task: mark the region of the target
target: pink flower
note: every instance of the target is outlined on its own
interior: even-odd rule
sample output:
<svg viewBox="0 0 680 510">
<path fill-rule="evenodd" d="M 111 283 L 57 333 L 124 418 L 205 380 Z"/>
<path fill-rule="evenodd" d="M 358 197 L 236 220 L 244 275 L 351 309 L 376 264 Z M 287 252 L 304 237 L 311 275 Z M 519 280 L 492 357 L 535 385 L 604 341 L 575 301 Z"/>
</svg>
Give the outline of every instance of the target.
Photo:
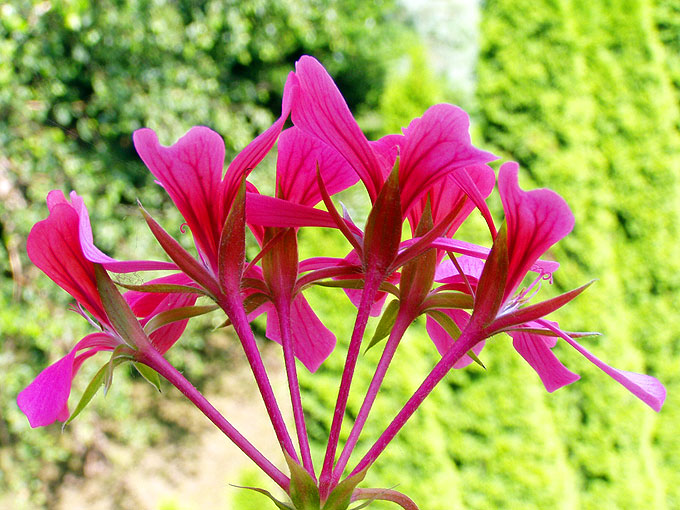
<svg viewBox="0 0 680 510">
<path fill-rule="evenodd" d="M 544 267 L 553 272 L 556 267 L 537 259 L 572 230 L 575 221 L 568 206 L 560 196 L 550 190 L 542 189 L 525 192 L 518 186 L 518 164 L 510 162 L 502 165 L 499 174 L 499 187 L 506 220 L 506 229 L 499 234 L 480 274 L 478 266 L 463 277 L 475 292 L 474 309 L 466 327 L 478 329 L 486 339 L 500 332 L 508 332 L 513 338 L 514 347 L 539 375 L 547 390 L 551 392 L 578 379 L 578 375 L 568 370 L 551 351 L 557 337 L 561 337 L 592 362 L 655 410 L 659 411 L 665 398 L 665 388 L 654 377 L 616 369 L 600 361 L 574 340 L 575 334 L 564 333 L 555 323 L 542 319 L 579 295 L 588 285 L 579 288 L 552 299 L 533 305 L 526 305 L 533 292 L 550 273 L 544 273 Z M 528 288 L 515 293 L 530 269 L 539 270 L 539 275 Z M 446 336 L 433 330 L 436 341 L 445 349 Z"/>
<path fill-rule="evenodd" d="M 242 178 L 260 163 L 275 143 L 289 114 L 297 80 L 292 72 L 285 86 L 282 113 L 277 121 L 242 150 L 228 167 L 226 174 L 222 177 L 225 153 L 224 143 L 220 135 L 205 126 L 194 127 L 170 147 L 161 146 L 154 131 L 146 128 L 135 131 L 133 138 L 135 147 L 141 158 L 160 184 L 167 192 L 184 218 L 193 235 L 200 257 L 205 265 L 215 276 L 218 272 L 218 256 L 220 239 L 225 222 L 238 191 Z"/>
<path fill-rule="evenodd" d="M 85 337 L 65 356 L 41 372 L 32 383 L 19 394 L 17 400 L 19 407 L 27 416 L 32 427 L 49 425 L 56 420 L 64 421 L 69 415 L 67 403 L 73 378 L 84 361 L 100 351 L 113 351 L 118 347 L 127 345 L 108 316 L 97 288 L 95 273 L 95 263 L 116 271 L 132 271 L 175 268 L 173 264 L 144 261 L 118 261 L 107 256 L 94 246 L 87 211 L 81 198 L 73 192 L 69 203 L 61 191 L 51 191 L 47 199 L 49 217 L 35 224 L 28 237 L 27 250 L 30 259 L 48 276 L 76 299 L 78 311 L 100 330 Z M 159 350 L 169 347 L 182 333 L 177 327 L 172 331 L 159 332 L 156 343 Z M 85 310 L 91 314 L 94 320 L 88 317 Z"/>
</svg>

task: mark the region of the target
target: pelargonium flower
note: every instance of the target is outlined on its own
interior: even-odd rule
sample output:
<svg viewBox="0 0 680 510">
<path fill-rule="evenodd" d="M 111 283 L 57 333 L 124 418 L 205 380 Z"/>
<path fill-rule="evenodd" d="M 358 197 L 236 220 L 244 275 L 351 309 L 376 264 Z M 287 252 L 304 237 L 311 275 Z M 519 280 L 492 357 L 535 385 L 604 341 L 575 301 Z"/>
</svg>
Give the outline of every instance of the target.
<svg viewBox="0 0 680 510">
<path fill-rule="evenodd" d="M 499 174 L 499 187 L 507 228 L 499 234 L 484 266 L 471 267 L 471 273 L 465 276 L 476 296 L 471 318 L 465 326 L 480 331 L 485 338 L 501 332 L 508 332 L 513 338 L 513 346 L 538 374 L 548 391 L 553 391 L 580 378 L 559 361 L 551 350 L 557 337 L 561 337 L 592 362 L 655 410 L 659 410 L 665 398 L 665 389 L 654 377 L 619 370 L 608 366 L 592 355 L 574 340 L 574 336 L 559 329 L 556 324 L 543 318 L 580 294 L 587 285 L 552 299 L 533 305 L 526 304 L 546 275 L 537 264 L 538 258 L 573 229 L 574 219 L 569 207 L 559 195 L 548 189 L 522 191 L 518 184 L 518 164 L 511 162 L 502 165 Z M 519 292 L 517 290 L 531 268 L 538 269 L 539 273 L 529 287 Z M 434 331 L 441 351 L 446 351 L 446 335 Z M 456 342 L 451 338 L 449 348 Z"/>
<path fill-rule="evenodd" d="M 49 217 L 33 226 L 27 241 L 27 251 L 30 258 L 43 272 L 76 299 L 78 311 L 90 321 L 99 331 L 86 336 L 65 356 L 41 372 L 32 383 L 19 394 L 17 400 L 19 407 L 27 416 L 32 427 L 49 425 L 56 420 L 64 421 L 69 417 L 68 402 L 72 381 L 84 361 L 99 352 L 132 347 L 107 313 L 98 289 L 95 264 L 120 272 L 175 268 L 173 264 L 149 261 L 118 261 L 104 254 L 94 245 L 88 214 L 81 197 L 72 192 L 68 201 L 61 191 L 51 191 L 47 198 Z M 182 321 L 173 325 L 171 329 L 159 330 L 151 341 L 157 350 L 164 352 L 179 338 L 187 322 Z M 158 307 L 157 313 L 179 306 L 185 306 L 193 303 L 195 296 L 186 295 L 178 300 Z"/>
</svg>

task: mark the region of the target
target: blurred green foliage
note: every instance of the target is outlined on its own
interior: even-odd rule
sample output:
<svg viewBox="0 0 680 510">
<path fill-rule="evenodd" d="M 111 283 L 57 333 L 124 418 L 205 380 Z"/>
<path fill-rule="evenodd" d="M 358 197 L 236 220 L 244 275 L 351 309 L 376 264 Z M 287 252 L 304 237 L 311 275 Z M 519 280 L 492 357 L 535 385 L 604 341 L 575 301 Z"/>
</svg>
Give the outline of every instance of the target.
<svg viewBox="0 0 680 510">
<path fill-rule="evenodd" d="M 329 0 L 236 0 L 38 1 L 13 0 L 0 6 L 0 298 L 0 508 L 33 509 L 54 505 L 57 488 L 68 473 L 83 474 L 87 456 L 101 448 L 99 437 L 136 447 L 182 440 L 182 420 L 165 415 L 162 399 L 130 399 L 135 380 L 122 370 L 111 393 L 61 435 L 57 427 L 32 431 L 14 403 L 16 395 L 46 365 L 65 354 L 88 329 L 85 321 L 66 311 L 70 298 L 32 266 L 25 256 L 25 239 L 32 225 L 47 215 L 44 199 L 49 189 L 77 190 L 88 205 L 98 247 L 118 258 L 162 258 L 136 211 L 137 197 L 175 233 L 183 221 L 134 152 L 130 134 L 142 125 L 156 129 L 163 144 L 171 144 L 194 124 L 208 125 L 225 136 L 228 160 L 279 115 L 283 83 L 301 54 L 315 54 L 335 76 L 353 108 L 360 112 L 378 105 L 389 60 L 400 49 L 399 36 L 407 31 L 393 0 L 372 2 Z M 207 329 L 218 324 L 198 323 L 172 352 L 173 360 L 201 388 L 230 360 L 229 354 L 212 344 Z M 87 363 L 77 381 L 75 393 L 81 392 L 90 374 Z M 112 496 L 124 508 L 125 489 Z"/>
<path fill-rule="evenodd" d="M 388 487 L 396 484 L 424 509 L 680 509 L 679 375 L 680 327 L 675 305 L 680 287 L 680 258 L 677 246 L 679 211 L 680 8 L 675 0 L 568 1 L 489 0 L 484 4 L 477 93 L 476 144 L 521 163 L 523 187 L 548 186 L 565 196 L 576 216 L 576 231 L 553 251 L 562 266 L 548 295 L 600 277 L 598 283 L 558 316 L 563 328 L 604 331 L 605 336 L 582 341 L 615 367 L 654 374 L 669 388 L 669 400 L 658 416 L 574 352 L 560 345 L 555 351 L 583 380 L 550 396 L 505 337 L 491 340 L 481 356 L 489 370 L 474 366 L 449 374 L 370 472 L 366 485 Z M 47 364 L 63 354 L 88 330 L 84 321 L 65 311 L 70 299 L 26 261 L 23 245 L 31 224 L 45 216 L 44 196 L 50 188 L 76 189 L 89 206 L 98 246 L 115 257 L 161 257 L 135 211 L 137 197 L 174 232 L 182 221 L 132 150 L 130 134 L 140 126 L 153 127 L 167 145 L 196 123 L 208 125 L 224 135 L 229 159 L 278 114 L 282 86 L 298 55 L 309 52 L 322 60 L 372 137 L 397 130 L 448 94 L 429 70 L 427 55 L 402 20 L 396 3 L 329 0 L 184 1 L 14 2 L 0 6 L 0 223 L 2 242 L 0 260 L 0 508 L 48 508 L 68 472 L 84 477 L 87 459 L 113 442 L 139 448 L 186 440 L 182 419 L 166 409 L 170 395 L 159 397 L 122 371 L 105 402 L 101 398 L 61 436 L 57 427 L 32 431 L 14 403 L 15 395 Z M 300 373 L 316 466 L 321 462 L 355 309 L 338 289 L 310 289 L 309 300 L 339 340 L 339 347 L 316 374 Z M 360 458 L 439 358 L 419 321 L 405 337 L 350 466 Z M 217 372 L 242 359 L 208 332 L 220 319 L 195 323 L 169 356 L 201 388 L 208 387 Z M 375 348 L 360 359 L 346 421 L 356 415 L 380 352 Z M 300 231 L 304 257 L 320 246 L 340 257 L 348 247 L 336 232 Z M 244 492 L 233 495 L 235 509 L 261 508 L 261 496 Z M 122 484 L 112 494 L 117 509 L 133 506 Z M 247 470 L 238 483 L 260 485 L 260 476 Z M 366 214 L 349 198 L 342 197 L 357 218 Z M 80 389 L 96 367 L 84 367 Z M 255 172 L 256 180 L 267 174 L 265 167 Z M 389 66 L 398 54 L 401 66 Z"/>
</svg>

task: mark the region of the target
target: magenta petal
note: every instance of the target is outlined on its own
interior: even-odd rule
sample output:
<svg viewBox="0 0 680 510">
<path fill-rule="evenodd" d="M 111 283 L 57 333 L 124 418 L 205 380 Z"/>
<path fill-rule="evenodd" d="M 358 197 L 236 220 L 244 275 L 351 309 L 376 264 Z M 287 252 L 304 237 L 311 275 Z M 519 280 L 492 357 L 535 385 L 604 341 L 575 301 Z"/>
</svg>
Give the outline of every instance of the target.
<svg viewBox="0 0 680 510">
<path fill-rule="evenodd" d="M 542 254 L 571 231 L 574 225 L 574 218 L 566 202 L 556 193 L 547 189 L 541 189 L 525 192 L 518 186 L 518 165 L 512 161 L 502 165 L 499 172 L 499 189 L 506 217 L 508 246 L 509 266 L 507 284 L 505 289 L 504 298 L 512 295 L 526 274 Z"/>
<path fill-rule="evenodd" d="M 289 201 L 255 193 L 247 193 L 246 202 L 246 219 L 249 224 L 282 228 L 293 227 L 314 226 L 336 228 L 336 224 L 326 211 L 307 206 L 296 204 Z"/>
<path fill-rule="evenodd" d="M 171 147 L 161 146 L 154 131 L 146 128 L 135 131 L 133 139 L 136 150 L 148 168 L 166 190 L 186 221 L 200 250 L 209 262 L 214 264 L 217 258 L 217 246 L 226 214 L 224 208 L 221 183 L 225 152 L 225 147 L 221 136 L 207 127 L 199 126 L 192 128 Z"/>
<path fill-rule="evenodd" d="M 444 329 L 444 328 L 433 319 L 428 316 L 426 320 L 426 329 L 441 356 L 443 356 L 454 345 L 455 341 Z M 457 326 L 462 330 L 467 324 L 471 315 L 463 310 L 457 310 L 447 309 L 445 310 L 438 310 L 453 319 Z M 458 369 L 464 368 L 474 361 L 470 356 L 465 355 L 453 365 L 453 368 Z M 485 345 L 485 340 L 482 340 L 473 347 L 473 351 L 477 356 Z"/>
<path fill-rule="evenodd" d="M 415 200 L 419 199 L 434 183 L 446 174 L 460 168 L 467 166 L 486 163 L 497 158 L 493 154 L 477 149 L 472 145 L 468 131 L 469 127 L 469 118 L 463 110 L 455 106 L 447 104 L 438 104 L 429 108 L 421 119 L 416 119 L 407 129 L 400 164 L 400 183 L 402 211 L 407 212 Z"/>
<path fill-rule="evenodd" d="M 317 164 L 328 193 L 332 195 L 353 185 L 358 181 L 358 177 L 346 161 L 333 149 L 317 138 L 309 135 L 297 128 L 293 127 L 284 131 L 280 137 L 278 147 L 276 190 L 277 197 L 302 205 L 313 206 L 322 200 L 317 181 Z"/>
<path fill-rule="evenodd" d="M 108 323 L 96 286 L 93 263 L 84 257 L 79 235 L 79 216 L 69 202 L 57 200 L 58 195 L 53 192 L 48 197 L 48 204 L 50 211 L 48 218 L 35 224 L 28 235 L 27 244 L 27 253 L 32 262 L 56 283 L 70 294 L 97 319 L 104 323 Z"/>
<path fill-rule="evenodd" d="M 31 427 L 48 426 L 57 420 L 65 421 L 69 415 L 67 404 L 71 389 L 71 384 L 74 371 L 75 348 L 70 353 L 46 368 L 23 390 L 18 394 L 17 403 L 22 412 L 27 416 Z"/>
<path fill-rule="evenodd" d="M 135 260 L 137 261 L 119 261 L 105 254 L 94 245 L 91 225 L 87 209 L 82 198 L 73 191 L 70 194 L 70 203 L 78 215 L 79 219 L 79 235 L 82 250 L 86 258 L 92 262 L 101 264 L 108 270 L 120 273 L 126 273 L 139 271 L 176 269 L 176 265 L 168 262 Z M 55 190 L 48 194 L 48 207 L 50 208 L 57 203 L 68 203 L 60 190 Z"/>
<path fill-rule="evenodd" d="M 550 344 L 554 344 L 554 337 L 546 337 L 533 333 L 517 331 L 518 332 L 508 332 L 513 339 L 513 345 L 515 349 L 527 362 L 534 369 L 541 379 L 547 391 L 551 393 L 561 387 L 573 383 L 581 377 L 567 369 L 557 358 L 550 349 Z"/>
<path fill-rule="evenodd" d="M 315 372 L 334 349 L 336 341 L 335 335 L 323 325 L 303 296 L 299 293 L 292 303 L 290 320 L 292 333 L 293 349 L 295 357 L 301 361 L 310 372 Z M 278 315 L 272 305 L 268 310 L 266 337 L 281 344 L 281 336 Z"/>
<path fill-rule="evenodd" d="M 298 79 L 292 71 L 288 76 L 284 89 L 281 116 L 265 131 L 259 135 L 242 150 L 229 165 L 222 184 L 226 204 L 229 206 L 235 197 L 242 178 L 247 175 L 258 165 L 271 149 L 276 141 L 287 119 L 296 96 L 298 87 Z"/>
<path fill-rule="evenodd" d="M 653 409 L 658 412 L 662 407 L 666 397 L 666 389 L 657 379 L 651 376 L 622 370 L 614 368 L 606 364 L 593 355 L 586 349 L 568 335 L 552 324 L 549 321 L 539 320 L 538 323 L 554 332 L 566 341 L 587 359 L 627 389 L 633 394 Z"/>
<path fill-rule="evenodd" d="M 329 74 L 317 60 L 309 56 L 303 56 L 296 64 L 296 74 L 299 80 L 300 94 L 294 103 L 291 116 L 295 126 L 320 139 L 341 154 L 356 172 L 366 186 L 372 201 L 376 198 L 384 180 L 384 176 L 377 157 L 352 115 L 344 99 Z"/>
</svg>

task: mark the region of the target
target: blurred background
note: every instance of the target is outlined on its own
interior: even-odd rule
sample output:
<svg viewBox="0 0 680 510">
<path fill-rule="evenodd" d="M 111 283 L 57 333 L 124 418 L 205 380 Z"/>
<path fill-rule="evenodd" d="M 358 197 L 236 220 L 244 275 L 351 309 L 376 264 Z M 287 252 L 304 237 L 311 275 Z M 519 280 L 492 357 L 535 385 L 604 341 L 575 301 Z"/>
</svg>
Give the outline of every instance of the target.
<svg viewBox="0 0 680 510">
<path fill-rule="evenodd" d="M 370 139 L 398 130 L 436 101 L 458 103 L 472 115 L 474 144 L 521 163 L 523 188 L 548 186 L 564 196 L 576 215 L 576 230 L 551 252 L 563 264 L 546 296 L 598 278 L 598 282 L 556 317 L 566 329 L 604 332 L 582 343 L 614 367 L 656 375 L 668 388 L 667 404 L 658 416 L 566 345 L 557 345 L 557 355 L 583 379 L 550 395 L 505 337 L 490 341 L 481 356 L 489 370 L 473 366 L 449 375 L 369 473 L 366 486 L 393 487 L 410 495 L 423 510 L 550 509 L 680 509 L 680 251 L 678 247 L 680 216 L 680 0 L 377 0 L 166 0 L 32 1 L 11 0 L 0 8 L 0 509 L 188 510 L 265 508 L 268 502 L 229 484 L 273 487 L 168 384 L 161 395 L 127 370 L 118 370 L 109 395 L 97 394 L 92 405 L 62 433 L 59 425 L 33 431 L 15 404 L 16 395 L 42 368 L 65 354 L 89 330 L 86 322 L 66 309 L 71 299 L 29 263 L 24 248 L 30 226 L 47 215 L 44 199 L 49 189 L 78 190 L 88 205 L 98 247 L 116 258 L 162 258 L 136 208 L 137 197 L 178 238 L 181 218 L 134 152 L 130 133 L 143 125 L 157 130 L 163 144 L 171 144 L 194 124 L 208 125 L 224 136 L 229 159 L 278 116 L 284 79 L 302 53 L 315 55 L 329 70 Z M 238 344 L 217 316 L 195 321 L 168 356 L 253 442 L 282 463 Z M 310 302 L 339 338 L 338 348 L 314 377 L 302 370 L 303 395 L 317 466 L 323 453 L 354 310 L 341 291 L 310 290 Z M 414 324 L 394 364 L 357 450 L 365 452 L 438 358 L 421 322 Z M 335 233 L 301 231 L 301 248 L 308 255 L 323 245 L 329 255 L 342 255 L 347 248 Z M 355 416 L 379 354 L 376 349 L 361 358 L 347 418 Z M 279 347 L 263 339 L 260 346 L 283 403 L 287 400 Z M 264 191 L 272 189 L 272 155 L 252 175 Z M 75 381 L 73 398 L 77 399 L 99 364 L 89 362 Z M 356 218 L 366 217 L 365 197 L 348 194 L 342 197 Z M 485 241 L 481 223 L 473 219 L 465 239 Z"/>
</svg>

